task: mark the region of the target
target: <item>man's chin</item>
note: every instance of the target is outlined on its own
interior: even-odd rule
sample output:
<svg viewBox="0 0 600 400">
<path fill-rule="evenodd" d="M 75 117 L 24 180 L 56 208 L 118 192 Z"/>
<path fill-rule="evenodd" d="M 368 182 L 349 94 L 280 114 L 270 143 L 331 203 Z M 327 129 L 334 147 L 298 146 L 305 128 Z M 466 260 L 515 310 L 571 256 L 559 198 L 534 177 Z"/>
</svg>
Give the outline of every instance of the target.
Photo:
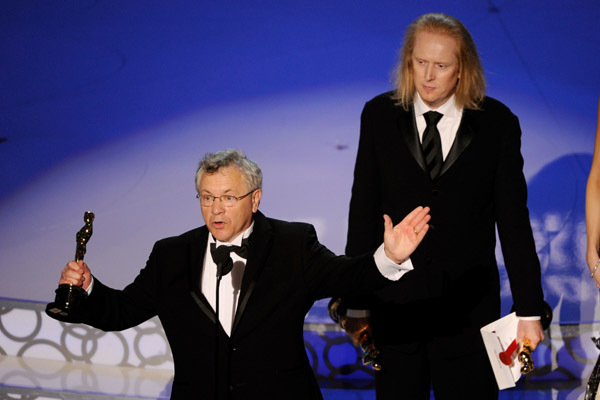
<svg viewBox="0 0 600 400">
<path fill-rule="evenodd" d="M 437 96 L 432 93 L 427 93 L 423 94 L 419 93 L 420 96 L 423 102 L 430 108 L 435 109 L 442 106 L 451 96 L 443 97 Z"/>
<path fill-rule="evenodd" d="M 220 229 L 217 229 L 213 227 L 214 228 L 209 229 L 209 231 L 215 239 L 221 242 L 227 242 L 231 235 L 227 232 L 224 231 Z"/>
</svg>

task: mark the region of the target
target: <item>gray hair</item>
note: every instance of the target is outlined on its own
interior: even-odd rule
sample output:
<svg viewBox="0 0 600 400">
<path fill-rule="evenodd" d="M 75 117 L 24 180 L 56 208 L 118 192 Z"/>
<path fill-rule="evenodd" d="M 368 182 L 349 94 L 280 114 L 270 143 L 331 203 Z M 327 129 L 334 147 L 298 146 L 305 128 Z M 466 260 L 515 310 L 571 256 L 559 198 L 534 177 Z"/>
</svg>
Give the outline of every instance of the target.
<svg viewBox="0 0 600 400">
<path fill-rule="evenodd" d="M 211 153 L 206 153 L 200 162 L 196 173 L 195 180 L 196 188 L 199 189 L 201 179 L 204 173 L 212 174 L 225 167 L 234 166 L 242 173 L 246 185 L 249 190 L 253 190 L 262 189 L 262 172 L 258 165 L 253 161 L 248 159 L 242 151 L 234 149 L 227 149 L 227 150 Z"/>
</svg>

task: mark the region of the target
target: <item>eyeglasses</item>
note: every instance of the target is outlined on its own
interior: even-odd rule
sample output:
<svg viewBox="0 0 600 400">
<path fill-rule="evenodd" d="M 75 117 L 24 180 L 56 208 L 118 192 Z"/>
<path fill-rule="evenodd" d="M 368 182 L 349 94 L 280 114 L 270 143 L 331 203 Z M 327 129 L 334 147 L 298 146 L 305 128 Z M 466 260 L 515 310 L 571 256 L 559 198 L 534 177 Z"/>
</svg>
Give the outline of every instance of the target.
<svg viewBox="0 0 600 400">
<path fill-rule="evenodd" d="M 200 199 L 201 206 L 205 207 L 209 207 L 213 205 L 215 199 L 219 199 L 224 207 L 234 207 L 238 202 L 238 201 L 243 199 L 257 190 L 255 189 L 241 196 L 228 195 L 226 194 L 219 196 L 215 196 L 204 194 L 203 195 L 197 194 L 196 197 Z"/>
</svg>

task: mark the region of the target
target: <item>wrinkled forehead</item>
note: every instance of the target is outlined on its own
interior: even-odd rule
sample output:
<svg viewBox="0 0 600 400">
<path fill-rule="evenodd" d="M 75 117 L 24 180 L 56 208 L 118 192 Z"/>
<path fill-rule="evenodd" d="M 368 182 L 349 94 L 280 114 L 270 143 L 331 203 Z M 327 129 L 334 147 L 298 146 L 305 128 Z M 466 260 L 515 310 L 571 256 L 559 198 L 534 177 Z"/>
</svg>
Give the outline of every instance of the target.
<svg viewBox="0 0 600 400">
<path fill-rule="evenodd" d="M 205 191 L 213 193 L 216 191 L 223 193 L 235 191 L 247 191 L 247 180 L 245 175 L 239 168 L 234 165 L 229 165 L 210 172 L 204 171 L 199 174 L 197 181 L 197 191 Z"/>
</svg>

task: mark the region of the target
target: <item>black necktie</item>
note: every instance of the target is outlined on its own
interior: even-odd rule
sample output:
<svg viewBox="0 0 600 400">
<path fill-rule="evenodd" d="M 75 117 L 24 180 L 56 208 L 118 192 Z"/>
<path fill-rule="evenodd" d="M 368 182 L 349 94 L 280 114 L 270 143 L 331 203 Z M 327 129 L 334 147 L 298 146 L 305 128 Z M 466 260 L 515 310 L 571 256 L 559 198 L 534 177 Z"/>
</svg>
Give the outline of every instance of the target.
<svg viewBox="0 0 600 400">
<path fill-rule="evenodd" d="M 440 173 L 443 162 L 440 134 L 437 128 L 437 124 L 443 115 L 434 111 L 430 111 L 423 114 L 426 121 L 427 125 L 423 135 L 422 144 L 423 153 L 431 179 L 436 179 Z"/>
<path fill-rule="evenodd" d="M 216 243 L 210 243 L 210 249 L 213 260 L 217 266 L 217 276 L 219 279 L 223 276 L 228 274 L 233 269 L 233 262 L 230 255 L 233 252 L 237 254 L 242 258 L 247 259 L 248 249 L 248 238 L 243 238 L 241 246 L 231 245 L 222 245 L 217 248 Z"/>
</svg>

